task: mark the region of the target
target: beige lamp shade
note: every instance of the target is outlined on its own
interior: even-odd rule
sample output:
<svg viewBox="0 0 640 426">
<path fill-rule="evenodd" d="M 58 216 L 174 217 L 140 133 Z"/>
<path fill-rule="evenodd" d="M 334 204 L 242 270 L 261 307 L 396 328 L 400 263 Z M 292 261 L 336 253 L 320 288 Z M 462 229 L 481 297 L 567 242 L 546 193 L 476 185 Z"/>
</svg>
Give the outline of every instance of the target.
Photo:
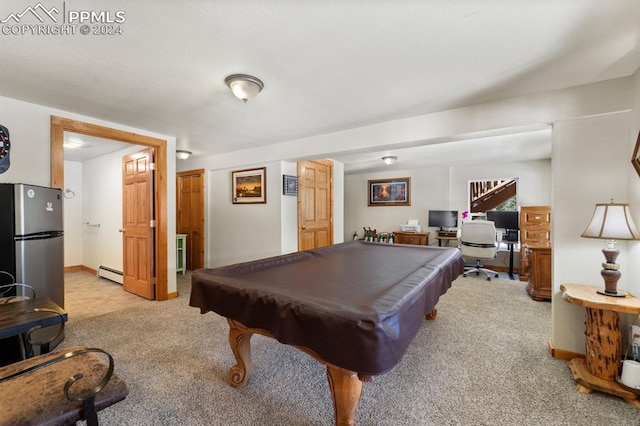
<svg viewBox="0 0 640 426">
<path fill-rule="evenodd" d="M 640 239 L 640 234 L 631 216 L 628 204 L 618 203 L 612 203 L 605 204 L 596 204 L 592 218 L 586 229 L 581 236 L 588 238 L 595 238 L 609 240 L 635 240 Z"/>
</svg>

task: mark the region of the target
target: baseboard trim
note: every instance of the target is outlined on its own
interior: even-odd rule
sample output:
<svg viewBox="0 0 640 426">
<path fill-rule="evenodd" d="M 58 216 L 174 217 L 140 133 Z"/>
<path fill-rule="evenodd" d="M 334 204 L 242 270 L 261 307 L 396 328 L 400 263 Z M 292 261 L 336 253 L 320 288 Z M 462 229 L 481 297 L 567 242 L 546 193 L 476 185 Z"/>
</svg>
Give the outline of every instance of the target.
<svg viewBox="0 0 640 426">
<path fill-rule="evenodd" d="M 556 359 L 568 361 L 575 358 L 584 358 L 586 355 L 570 351 L 554 348 L 553 344 L 550 340 L 548 343 L 548 349 L 551 356 Z"/>
<path fill-rule="evenodd" d="M 84 265 L 74 265 L 72 266 L 65 266 L 64 268 L 64 272 L 72 272 L 74 271 L 81 270 L 97 275 L 97 270 L 86 266 Z"/>
<path fill-rule="evenodd" d="M 180 295 L 179 294 L 176 290 L 176 292 L 168 293 L 168 299 L 176 298 Z"/>
</svg>

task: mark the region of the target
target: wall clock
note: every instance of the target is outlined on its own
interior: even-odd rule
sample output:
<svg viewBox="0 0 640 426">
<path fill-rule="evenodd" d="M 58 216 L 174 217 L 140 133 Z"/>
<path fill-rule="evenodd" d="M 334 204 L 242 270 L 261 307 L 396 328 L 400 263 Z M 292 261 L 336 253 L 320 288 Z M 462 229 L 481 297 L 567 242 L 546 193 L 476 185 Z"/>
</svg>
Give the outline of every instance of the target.
<svg viewBox="0 0 640 426">
<path fill-rule="evenodd" d="M 8 170 L 10 166 L 10 147 L 9 132 L 7 128 L 1 125 L 0 126 L 0 174 Z"/>
</svg>

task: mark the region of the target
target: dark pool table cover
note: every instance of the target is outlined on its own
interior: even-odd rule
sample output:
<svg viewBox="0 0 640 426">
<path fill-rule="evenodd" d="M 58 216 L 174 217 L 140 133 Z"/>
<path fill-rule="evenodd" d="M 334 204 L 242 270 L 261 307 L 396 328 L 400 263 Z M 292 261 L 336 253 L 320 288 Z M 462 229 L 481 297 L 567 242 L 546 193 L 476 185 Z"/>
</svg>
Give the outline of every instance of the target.
<svg viewBox="0 0 640 426">
<path fill-rule="evenodd" d="M 203 312 L 212 311 L 239 322 L 247 327 L 262 329 L 272 333 L 281 343 L 306 347 L 331 364 L 366 375 L 377 375 L 387 372 L 399 362 L 424 320 L 424 316 L 435 308 L 440 296 L 445 293 L 464 268 L 463 258 L 458 249 L 355 241 L 212 269 L 200 269 L 193 272 L 190 305 L 199 308 Z"/>
</svg>

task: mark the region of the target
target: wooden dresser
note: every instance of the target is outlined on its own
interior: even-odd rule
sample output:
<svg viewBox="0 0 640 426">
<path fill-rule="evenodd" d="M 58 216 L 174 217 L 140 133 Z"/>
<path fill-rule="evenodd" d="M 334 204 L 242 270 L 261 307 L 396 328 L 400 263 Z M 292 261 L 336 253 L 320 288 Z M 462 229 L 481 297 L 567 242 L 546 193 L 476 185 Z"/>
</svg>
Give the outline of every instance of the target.
<svg viewBox="0 0 640 426">
<path fill-rule="evenodd" d="M 550 300 L 552 295 L 551 280 L 551 265 L 552 255 L 551 242 L 542 242 L 540 243 L 526 243 L 521 247 L 525 254 L 523 262 L 525 265 L 524 270 L 527 271 L 528 278 L 527 291 L 531 298 L 538 301 L 546 300 Z"/>
<path fill-rule="evenodd" d="M 405 232 L 401 232 L 398 231 L 394 232 L 394 243 L 401 244 L 424 245 L 428 245 L 428 237 L 429 233 Z"/>
<path fill-rule="evenodd" d="M 550 260 L 551 252 L 551 206 L 522 206 L 520 212 L 520 244 L 521 242 L 519 276 L 521 281 L 530 281 L 530 276 L 531 271 L 535 270 L 534 283 L 529 286 L 548 289 L 548 297 L 545 291 L 533 291 L 537 300 L 550 298 L 551 288 L 551 264 Z M 540 254 L 534 255 L 534 259 L 527 259 L 531 255 L 536 251 Z M 544 256 L 548 256 L 548 263 L 546 258 L 541 255 L 544 251 Z M 539 265 L 534 262 L 541 262 Z"/>
</svg>

